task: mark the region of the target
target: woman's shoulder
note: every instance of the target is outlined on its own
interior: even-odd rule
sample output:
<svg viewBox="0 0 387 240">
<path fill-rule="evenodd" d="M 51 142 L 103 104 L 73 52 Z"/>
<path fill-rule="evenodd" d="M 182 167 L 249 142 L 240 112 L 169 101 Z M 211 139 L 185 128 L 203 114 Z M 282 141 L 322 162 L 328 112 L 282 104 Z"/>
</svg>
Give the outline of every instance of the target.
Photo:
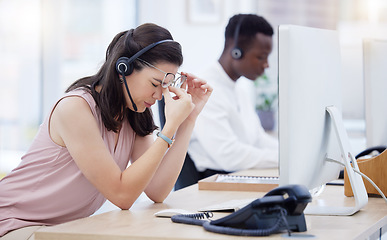
<svg viewBox="0 0 387 240">
<path fill-rule="evenodd" d="M 61 100 L 65 98 L 72 98 L 76 97 L 84 99 L 89 105 L 91 108 L 95 108 L 96 104 L 95 100 L 94 99 L 89 90 L 81 88 L 80 89 L 76 89 L 68 92 L 61 98 Z"/>
<path fill-rule="evenodd" d="M 95 108 L 96 104 L 92 96 L 87 90 L 83 89 L 77 89 L 69 92 L 64 95 L 57 103 L 55 107 L 57 109 L 62 109 L 62 111 L 69 112 L 75 112 L 84 110 L 89 108 L 93 113 L 94 115 L 95 113 Z"/>
<path fill-rule="evenodd" d="M 55 108 L 55 113 L 61 115 L 62 117 L 65 116 L 75 116 L 86 110 L 90 109 L 89 105 L 82 97 L 74 95 L 70 95 L 70 96 L 62 98 L 56 105 Z"/>
<path fill-rule="evenodd" d="M 63 97 L 64 98 L 69 97 L 73 97 L 77 96 L 83 98 L 88 101 L 91 100 L 93 101 L 91 102 L 95 102 L 89 90 L 83 88 L 79 88 L 79 89 L 72 90 L 66 93 Z"/>
</svg>

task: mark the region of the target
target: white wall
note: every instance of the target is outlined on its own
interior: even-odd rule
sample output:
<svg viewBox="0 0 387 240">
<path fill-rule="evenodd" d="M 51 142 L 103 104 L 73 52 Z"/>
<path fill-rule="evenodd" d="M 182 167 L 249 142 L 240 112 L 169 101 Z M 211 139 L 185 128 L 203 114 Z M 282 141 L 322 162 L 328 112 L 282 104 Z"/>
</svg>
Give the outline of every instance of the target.
<svg viewBox="0 0 387 240">
<path fill-rule="evenodd" d="M 219 1 L 220 10 L 219 21 L 205 23 L 191 22 L 190 13 L 188 9 L 189 0 L 166 0 L 162 1 L 142 0 L 139 3 L 139 24 L 147 22 L 152 22 L 167 28 L 172 34 L 175 40 L 181 43 L 183 48 L 184 62 L 181 70 L 189 72 L 195 73 L 201 70 L 207 65 L 218 59 L 224 46 L 224 31 L 230 17 L 237 13 L 249 13 L 256 12 L 255 1 L 247 0 L 238 0 L 240 1 L 229 0 Z M 216 3 L 218 1 L 212 1 Z"/>
<path fill-rule="evenodd" d="M 364 120 L 364 104 L 363 71 L 361 38 L 372 38 L 387 39 L 386 26 L 375 21 L 375 14 L 371 14 L 370 20 L 363 23 L 353 22 L 344 22 L 340 19 L 348 18 L 349 13 L 358 13 L 357 7 L 349 1 L 339 1 L 334 0 L 318 1 L 294 0 L 243 0 L 239 1 L 233 0 L 213 0 L 208 2 L 219 2 L 221 7 L 220 21 L 213 23 L 195 23 L 191 21 L 188 6 L 191 1 L 203 2 L 207 0 L 165 0 L 161 1 L 141 0 L 139 4 L 139 24 L 146 22 L 153 22 L 165 27 L 170 30 L 175 39 L 183 45 L 184 63 L 181 70 L 189 72 L 196 73 L 212 62 L 219 58 L 224 45 L 224 29 L 230 17 L 237 13 L 256 13 L 266 18 L 272 25 L 275 31 L 273 38 L 273 51 L 269 58 L 270 67 L 267 71 L 268 76 L 273 79 L 277 79 L 277 29 L 279 24 L 292 24 L 313 27 L 331 29 L 339 31 L 342 51 L 343 77 L 343 118 Z M 366 14 L 368 5 L 364 5 L 363 9 Z"/>
</svg>

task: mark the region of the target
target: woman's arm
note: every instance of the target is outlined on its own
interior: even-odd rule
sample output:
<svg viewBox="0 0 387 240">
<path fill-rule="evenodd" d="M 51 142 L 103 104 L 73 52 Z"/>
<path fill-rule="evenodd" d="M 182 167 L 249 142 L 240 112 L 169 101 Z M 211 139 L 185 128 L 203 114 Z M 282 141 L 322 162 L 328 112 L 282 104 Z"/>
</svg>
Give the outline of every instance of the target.
<svg viewBox="0 0 387 240">
<path fill-rule="evenodd" d="M 189 95 L 183 89 L 169 88 L 176 96 L 172 99 L 167 88 L 163 90 L 166 97 L 166 123 L 161 133 L 170 138 L 176 133 L 176 141 L 166 155 L 168 145 L 163 139 L 158 138 L 154 141 L 151 135 L 144 137 L 136 137 L 132 157 L 134 161 L 128 168 L 121 172 L 104 143 L 96 121 L 89 106 L 84 99 L 77 97 L 68 97 L 61 100 L 53 111 L 50 121 L 50 135 L 54 142 L 67 148 L 77 165 L 88 180 L 111 202 L 122 209 L 129 209 L 144 190 L 154 202 L 162 202 L 172 189 L 182 166 L 190 137 L 199 110 L 213 90 L 202 80 L 195 80 L 190 76 L 188 89 Z"/>
<path fill-rule="evenodd" d="M 157 202 L 162 202 L 168 195 L 173 188 L 181 170 L 186 154 L 190 139 L 195 123 L 197 117 L 201 111 L 211 94 L 213 89 L 209 86 L 205 80 L 197 78 L 193 75 L 185 73 L 188 77 L 187 82 L 183 87 L 187 87 L 188 94 L 192 97 L 192 101 L 195 106 L 191 113 L 179 127 L 175 136 L 175 141 L 172 147 L 168 151 L 156 172 L 150 183 L 145 190 L 146 194 L 153 200 Z M 164 92 L 166 112 L 166 123 L 164 129 L 168 126 L 168 105 L 173 101 L 170 97 L 169 93 Z"/>
<path fill-rule="evenodd" d="M 88 180 L 108 199 L 117 206 L 123 209 L 129 209 L 141 193 L 142 193 L 153 177 L 169 145 L 163 140 L 159 138 L 151 144 L 150 140 L 151 136 L 138 140 L 145 142 L 144 149 L 147 148 L 134 164 L 123 171 L 120 170 L 105 145 L 94 117 L 89 106 L 84 99 L 77 97 L 68 97 L 61 100 L 53 111 L 50 121 L 50 135 L 54 142 L 67 148 L 77 165 Z M 169 125 L 170 127 L 163 129 L 163 133 L 168 137 L 172 137 L 178 127 L 184 119 L 188 116 L 192 109 L 186 107 L 192 104 L 191 99 L 185 92 L 179 92 L 179 102 L 173 103 L 177 114 L 174 118 L 175 125 Z"/>
</svg>

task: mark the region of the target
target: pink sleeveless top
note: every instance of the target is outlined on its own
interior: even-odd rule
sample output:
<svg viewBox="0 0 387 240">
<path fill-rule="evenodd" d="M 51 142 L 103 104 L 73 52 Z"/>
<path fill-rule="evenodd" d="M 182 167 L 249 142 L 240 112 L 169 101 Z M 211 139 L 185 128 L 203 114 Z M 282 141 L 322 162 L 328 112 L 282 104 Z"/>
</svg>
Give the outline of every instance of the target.
<svg viewBox="0 0 387 240">
<path fill-rule="evenodd" d="M 104 196 L 88 181 L 79 169 L 66 148 L 55 144 L 50 137 L 48 128 L 49 118 L 48 116 L 41 126 L 27 153 L 23 156 L 20 165 L 0 181 L 0 236 L 14 229 L 32 225 L 53 225 L 89 216 L 99 209 L 106 200 Z M 93 97 L 87 92 L 83 90 L 75 90 L 63 96 L 79 96 L 86 100 L 98 124 L 101 135 L 108 149 L 122 171 L 126 168 L 131 157 L 135 134 L 129 123 L 125 121 L 120 132 L 116 149 L 114 132 L 109 131 L 105 128 Z"/>
</svg>

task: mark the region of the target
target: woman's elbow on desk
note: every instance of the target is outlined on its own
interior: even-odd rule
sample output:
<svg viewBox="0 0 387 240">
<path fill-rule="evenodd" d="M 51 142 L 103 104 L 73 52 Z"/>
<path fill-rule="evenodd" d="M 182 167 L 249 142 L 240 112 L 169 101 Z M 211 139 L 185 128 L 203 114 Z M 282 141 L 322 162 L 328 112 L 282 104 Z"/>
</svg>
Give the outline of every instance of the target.
<svg viewBox="0 0 387 240">
<path fill-rule="evenodd" d="M 130 209 L 136 200 L 137 199 L 133 200 L 132 199 L 128 200 L 128 198 L 123 197 L 121 198 L 116 198 L 114 201 L 110 200 L 112 203 L 122 210 L 126 210 Z M 168 193 L 165 197 L 163 194 L 150 194 L 145 192 L 145 193 L 149 199 L 155 203 L 161 203 L 165 200 L 168 195 Z"/>
<path fill-rule="evenodd" d="M 122 198 L 123 199 L 116 200 L 113 202 L 112 200 L 112 203 L 122 210 L 126 210 L 130 209 L 133 204 L 134 204 L 134 201 Z"/>
<path fill-rule="evenodd" d="M 132 191 L 124 190 L 119 190 L 115 191 L 110 192 L 110 194 L 104 196 L 109 200 L 109 201 L 119 208 L 123 210 L 127 210 L 130 209 L 141 193 L 142 192 L 137 193 Z"/>
<path fill-rule="evenodd" d="M 155 203 L 160 203 L 164 202 L 164 201 L 168 195 L 165 196 L 160 194 L 152 194 L 146 193 L 147 197 Z"/>
<path fill-rule="evenodd" d="M 150 200 L 156 203 L 162 203 L 167 198 L 173 187 L 173 186 L 169 188 L 169 187 L 164 188 L 159 186 L 154 186 L 152 187 L 148 186 L 148 187 L 144 192 Z"/>
</svg>

